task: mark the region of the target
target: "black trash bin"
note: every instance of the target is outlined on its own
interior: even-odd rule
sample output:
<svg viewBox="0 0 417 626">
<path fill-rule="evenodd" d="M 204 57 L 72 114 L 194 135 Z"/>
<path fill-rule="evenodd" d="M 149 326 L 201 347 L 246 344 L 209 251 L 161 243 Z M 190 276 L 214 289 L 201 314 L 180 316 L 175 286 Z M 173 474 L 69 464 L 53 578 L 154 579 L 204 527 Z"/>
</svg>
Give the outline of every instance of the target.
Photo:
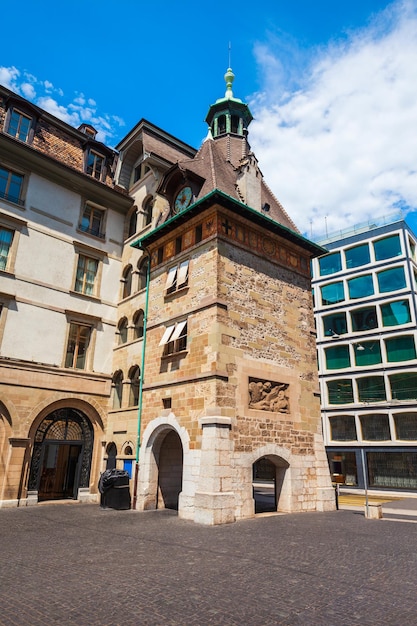
<svg viewBox="0 0 417 626">
<path fill-rule="evenodd" d="M 111 469 L 112 470 L 107 470 L 100 476 L 99 485 L 98 485 L 101 496 L 100 501 L 100 506 L 103 508 L 110 508 L 120 510 L 125 510 L 130 509 L 131 505 L 129 482 L 129 475 L 127 471 L 123 470 Z"/>
</svg>

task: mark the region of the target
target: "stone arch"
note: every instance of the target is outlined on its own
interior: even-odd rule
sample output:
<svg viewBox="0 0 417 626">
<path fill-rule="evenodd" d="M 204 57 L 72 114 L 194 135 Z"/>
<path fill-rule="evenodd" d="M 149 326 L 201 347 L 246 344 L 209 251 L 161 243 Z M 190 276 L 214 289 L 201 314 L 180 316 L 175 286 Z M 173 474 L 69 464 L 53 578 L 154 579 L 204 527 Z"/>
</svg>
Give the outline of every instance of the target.
<svg viewBox="0 0 417 626">
<path fill-rule="evenodd" d="M 81 473 L 82 479 L 79 484 L 79 499 L 88 500 L 95 500 L 93 494 L 97 493 L 97 481 L 102 459 L 102 451 L 100 443 L 103 439 L 105 418 L 103 410 L 94 399 L 83 400 L 75 396 L 62 397 L 55 393 L 49 400 L 44 401 L 32 409 L 31 416 L 31 424 L 28 431 L 28 437 L 30 444 L 27 453 L 27 469 L 35 462 L 41 461 L 42 452 L 37 460 L 33 456 L 40 454 L 35 448 L 40 446 L 35 443 L 36 434 L 47 416 L 53 415 L 65 410 L 78 412 L 83 425 L 81 429 L 86 434 L 91 427 L 91 452 L 87 469 L 86 461 L 82 461 Z M 29 490 L 33 492 L 33 499 L 37 502 L 37 489 L 33 489 L 34 478 L 28 470 L 26 479 Z M 56 439 L 60 438 L 59 432 Z M 82 415 L 85 419 L 84 423 Z"/>
<path fill-rule="evenodd" d="M 291 511 L 291 492 L 292 488 L 291 473 L 292 456 L 289 449 L 270 443 L 265 445 L 257 447 L 250 452 L 240 454 L 235 460 L 237 470 L 238 482 L 236 488 L 237 502 L 239 502 L 236 517 L 251 517 L 255 512 L 255 502 L 253 490 L 253 467 L 254 463 L 263 458 L 268 459 L 276 467 L 276 471 L 274 483 L 275 495 L 275 510 L 285 512 Z"/>
<path fill-rule="evenodd" d="M 189 447 L 190 438 L 185 428 L 180 426 L 173 412 L 168 415 L 159 417 L 150 422 L 144 431 L 140 453 L 139 464 L 138 489 L 138 499 L 137 508 L 143 510 L 162 508 L 176 508 L 180 506 L 179 502 L 184 482 L 190 472 L 189 456 L 190 452 Z M 171 472 L 176 485 L 171 488 L 168 477 Z M 181 488 L 178 492 L 179 475 L 181 479 Z M 172 498 L 174 491 L 176 502 L 173 502 Z"/>
</svg>

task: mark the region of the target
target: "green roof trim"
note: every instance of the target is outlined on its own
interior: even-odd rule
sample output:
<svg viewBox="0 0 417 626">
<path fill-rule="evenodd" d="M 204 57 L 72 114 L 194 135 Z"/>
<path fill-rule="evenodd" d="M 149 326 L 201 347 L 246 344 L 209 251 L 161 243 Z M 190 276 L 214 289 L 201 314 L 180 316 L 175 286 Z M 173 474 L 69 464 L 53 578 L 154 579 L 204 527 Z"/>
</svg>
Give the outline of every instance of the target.
<svg viewBox="0 0 417 626">
<path fill-rule="evenodd" d="M 216 188 L 181 212 L 173 216 L 163 223 L 136 241 L 132 242 L 131 246 L 136 248 L 143 249 L 176 226 L 185 222 L 196 214 L 202 205 L 206 205 L 215 203 L 217 198 L 217 203 L 224 203 L 225 207 L 235 212 L 239 209 L 239 214 L 253 222 L 289 240 L 303 248 L 308 250 L 314 256 L 318 256 L 328 253 L 326 249 L 318 245 L 296 232 L 254 209 L 217 189 Z"/>
</svg>

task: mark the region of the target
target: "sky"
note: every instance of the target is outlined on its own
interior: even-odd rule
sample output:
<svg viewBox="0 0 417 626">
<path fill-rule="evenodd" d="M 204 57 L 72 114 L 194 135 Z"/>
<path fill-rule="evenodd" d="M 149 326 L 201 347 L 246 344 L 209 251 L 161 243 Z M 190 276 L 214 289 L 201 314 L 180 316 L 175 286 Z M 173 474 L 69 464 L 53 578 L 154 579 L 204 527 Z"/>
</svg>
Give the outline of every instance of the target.
<svg viewBox="0 0 417 626">
<path fill-rule="evenodd" d="M 2 10 L 3 23 L 16 26 L 2 29 L 2 51 L 0 55 L 0 83 L 74 126 L 89 122 L 99 131 L 97 138 L 114 148 L 142 117 L 198 149 L 208 132 L 204 120 L 210 105 L 225 94 L 224 74 L 230 62 L 235 76 L 233 94 L 248 104 L 255 119 L 249 127 L 249 140 L 266 181 L 302 233 L 315 240 L 366 222 L 389 221 L 400 211 L 417 234 L 417 0 L 352 0 L 343 3 L 326 0 L 275 0 L 197 3 L 193 0 L 159 0 L 156 4 L 139 0 L 89 0 L 75 0 L 59 8 L 55 0 L 20 0 L 18 22 L 14 5 L 8 2 Z"/>
</svg>

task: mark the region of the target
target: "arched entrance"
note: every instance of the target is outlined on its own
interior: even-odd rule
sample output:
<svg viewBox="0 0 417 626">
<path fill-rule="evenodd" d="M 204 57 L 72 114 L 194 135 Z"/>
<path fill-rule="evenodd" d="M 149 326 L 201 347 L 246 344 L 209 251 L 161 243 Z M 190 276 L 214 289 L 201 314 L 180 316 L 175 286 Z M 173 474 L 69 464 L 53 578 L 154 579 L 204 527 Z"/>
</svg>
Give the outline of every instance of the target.
<svg viewBox="0 0 417 626">
<path fill-rule="evenodd" d="M 77 498 L 79 488 L 89 486 L 90 469 L 93 446 L 93 429 L 89 420 L 81 411 L 71 408 L 62 408 L 54 411 L 43 420 L 36 431 L 33 450 L 28 489 L 38 492 L 38 500 L 75 499 Z"/>
<path fill-rule="evenodd" d="M 182 444 L 179 436 L 174 430 L 170 430 L 163 438 L 160 444 L 159 455 L 157 455 L 158 477 L 158 483 L 156 509 L 165 508 L 178 510 L 178 505 L 179 495 L 182 490 L 183 466 L 183 453 Z"/>
<path fill-rule="evenodd" d="M 276 512 L 279 507 L 279 500 L 284 480 L 285 474 L 289 464 L 281 458 L 273 455 L 269 455 L 260 458 L 253 463 L 253 495 L 255 506 L 255 514 L 270 512 Z"/>
</svg>

